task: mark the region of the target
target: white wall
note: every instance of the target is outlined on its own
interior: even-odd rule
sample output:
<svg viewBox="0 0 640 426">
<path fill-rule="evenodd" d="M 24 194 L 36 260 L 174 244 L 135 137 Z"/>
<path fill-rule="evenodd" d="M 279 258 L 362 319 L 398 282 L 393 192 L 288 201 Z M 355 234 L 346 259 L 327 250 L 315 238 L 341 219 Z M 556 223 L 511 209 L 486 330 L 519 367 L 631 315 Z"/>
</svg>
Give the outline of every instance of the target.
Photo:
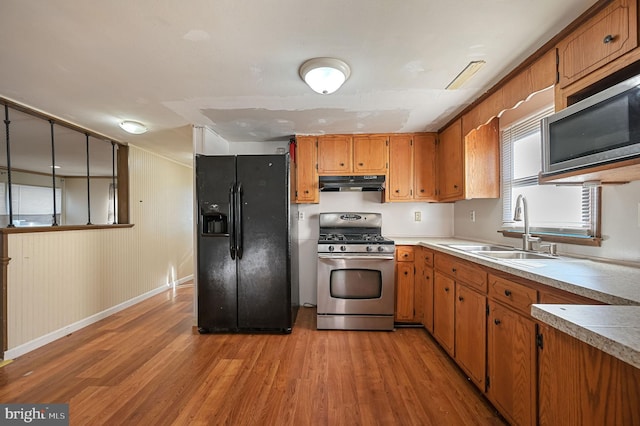
<svg viewBox="0 0 640 426">
<path fill-rule="evenodd" d="M 130 196 L 130 218 L 134 226 L 130 228 L 66 231 L 39 233 L 17 233 L 8 235 L 8 278 L 7 282 L 8 350 L 4 357 L 13 358 L 67 334 L 125 306 L 193 276 L 192 183 L 192 169 L 131 146 L 129 152 Z"/>
</svg>

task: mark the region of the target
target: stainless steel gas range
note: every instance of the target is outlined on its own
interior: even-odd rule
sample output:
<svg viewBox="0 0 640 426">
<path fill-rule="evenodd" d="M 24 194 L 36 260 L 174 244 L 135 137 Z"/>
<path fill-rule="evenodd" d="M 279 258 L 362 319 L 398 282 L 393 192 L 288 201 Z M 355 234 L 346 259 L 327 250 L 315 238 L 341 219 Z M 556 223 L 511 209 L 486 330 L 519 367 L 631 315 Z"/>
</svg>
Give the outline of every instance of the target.
<svg viewBox="0 0 640 426">
<path fill-rule="evenodd" d="M 364 213 L 342 212 L 342 213 L 320 213 L 320 235 L 318 243 L 318 264 L 317 329 L 369 330 L 394 330 L 394 271 L 395 243 L 381 235 L 382 215 L 378 213 Z"/>
</svg>

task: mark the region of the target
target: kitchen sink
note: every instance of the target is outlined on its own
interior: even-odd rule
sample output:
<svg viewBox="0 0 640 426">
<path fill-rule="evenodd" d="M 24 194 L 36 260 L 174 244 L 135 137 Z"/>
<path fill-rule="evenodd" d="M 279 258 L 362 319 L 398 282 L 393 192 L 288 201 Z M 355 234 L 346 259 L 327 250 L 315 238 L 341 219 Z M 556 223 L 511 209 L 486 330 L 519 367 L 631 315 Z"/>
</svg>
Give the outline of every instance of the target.
<svg viewBox="0 0 640 426">
<path fill-rule="evenodd" d="M 529 252 L 523 251 L 498 251 L 492 252 L 478 251 L 473 253 L 497 259 L 510 260 L 552 260 L 557 258 L 548 255 Z"/>
<path fill-rule="evenodd" d="M 505 252 L 512 251 L 514 248 L 504 246 L 483 244 L 444 244 L 448 247 L 455 249 L 466 251 L 477 252 L 494 251 Z"/>
</svg>

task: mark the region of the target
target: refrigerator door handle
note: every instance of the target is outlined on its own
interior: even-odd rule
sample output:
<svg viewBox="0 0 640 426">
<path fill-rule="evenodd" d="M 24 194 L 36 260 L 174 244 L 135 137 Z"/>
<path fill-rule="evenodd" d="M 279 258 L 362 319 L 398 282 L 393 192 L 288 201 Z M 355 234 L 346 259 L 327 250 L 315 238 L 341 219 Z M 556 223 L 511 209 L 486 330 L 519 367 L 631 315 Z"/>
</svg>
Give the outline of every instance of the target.
<svg viewBox="0 0 640 426">
<path fill-rule="evenodd" d="M 229 216 L 230 220 L 229 227 L 229 246 L 230 254 L 231 258 L 235 260 L 236 256 L 235 235 L 235 198 L 234 184 L 229 189 L 229 210 L 230 208 Z"/>
<path fill-rule="evenodd" d="M 235 214 L 236 212 L 235 227 L 236 232 L 235 241 L 236 251 L 238 259 L 242 259 L 243 251 L 243 242 L 242 219 L 242 197 L 243 193 L 242 188 L 242 183 L 237 183 L 236 190 L 236 197 Z"/>
</svg>

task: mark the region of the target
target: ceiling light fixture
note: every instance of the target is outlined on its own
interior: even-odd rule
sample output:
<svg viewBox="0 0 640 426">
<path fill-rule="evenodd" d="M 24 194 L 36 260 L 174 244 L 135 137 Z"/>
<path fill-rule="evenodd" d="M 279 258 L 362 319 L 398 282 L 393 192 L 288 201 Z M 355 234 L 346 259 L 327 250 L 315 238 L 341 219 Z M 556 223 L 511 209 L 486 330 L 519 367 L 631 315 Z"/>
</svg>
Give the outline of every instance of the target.
<svg viewBox="0 0 640 426">
<path fill-rule="evenodd" d="M 472 61 L 458 74 L 454 80 L 450 82 L 448 86 L 446 86 L 446 90 L 454 90 L 458 89 L 462 86 L 482 68 L 486 63 L 484 60 L 480 60 L 476 61 Z"/>
<path fill-rule="evenodd" d="M 308 84 L 311 89 L 320 94 L 330 94 L 339 89 L 342 85 L 350 76 L 350 67 L 343 61 L 333 58 L 321 57 L 323 58 L 315 58 L 308 60 L 302 64 L 299 70 L 300 77 Z"/>
<path fill-rule="evenodd" d="M 136 121 L 126 120 L 119 123 L 120 127 L 127 132 L 133 134 L 142 134 L 147 132 L 147 127 L 141 123 Z"/>
</svg>

